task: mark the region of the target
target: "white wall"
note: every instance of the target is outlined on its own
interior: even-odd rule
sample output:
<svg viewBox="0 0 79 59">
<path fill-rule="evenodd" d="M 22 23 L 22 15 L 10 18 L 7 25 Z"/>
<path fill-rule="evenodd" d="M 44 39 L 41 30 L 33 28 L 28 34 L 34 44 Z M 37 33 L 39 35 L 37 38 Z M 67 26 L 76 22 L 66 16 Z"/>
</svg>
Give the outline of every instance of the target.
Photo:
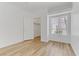
<svg viewBox="0 0 79 59">
<path fill-rule="evenodd" d="M 8 4 L 10 3 L 0 3 L 0 47 L 3 47 L 14 43 L 15 42 L 23 40 L 23 35 L 22 37 L 23 33 L 22 30 L 23 32 L 22 27 L 23 25 L 22 24 L 23 14 L 20 12 L 22 11 L 20 11 L 16 8 L 10 5 Z"/>
<path fill-rule="evenodd" d="M 41 41 L 46 42 L 48 42 L 48 37 L 47 24 L 47 13 L 48 13 L 46 9 L 45 11 L 40 14 L 42 14 L 41 17 L 42 17 L 41 22 Z"/>
<path fill-rule="evenodd" d="M 35 38 L 34 37 L 34 33 L 33 26 L 33 22 L 32 15 L 29 13 L 25 15 L 24 20 L 24 40 L 27 40 Z"/>
<path fill-rule="evenodd" d="M 72 13 L 71 26 L 71 34 L 72 32 L 71 39 L 71 44 L 77 56 L 78 54 L 79 56 L 79 3 L 75 2 L 76 3 L 73 3 Z"/>
<path fill-rule="evenodd" d="M 32 22 L 33 21 L 27 18 L 28 16 L 27 17 L 27 12 L 25 12 L 21 10 L 15 6 L 14 6 L 10 3 L 2 3 L 1 1 L 0 6 L 0 48 L 3 47 L 13 44 L 18 42 L 23 41 L 23 18 L 25 20 L 25 24 L 27 24 L 24 26 L 28 27 L 26 29 L 24 28 L 26 31 L 24 32 L 26 36 L 24 36 L 26 40 L 27 39 L 32 38 L 33 35 L 31 30 L 32 28 L 32 24 L 33 26 Z M 26 35 L 30 34 L 29 35 L 29 36 Z M 27 30 L 27 34 L 26 32 Z"/>
</svg>

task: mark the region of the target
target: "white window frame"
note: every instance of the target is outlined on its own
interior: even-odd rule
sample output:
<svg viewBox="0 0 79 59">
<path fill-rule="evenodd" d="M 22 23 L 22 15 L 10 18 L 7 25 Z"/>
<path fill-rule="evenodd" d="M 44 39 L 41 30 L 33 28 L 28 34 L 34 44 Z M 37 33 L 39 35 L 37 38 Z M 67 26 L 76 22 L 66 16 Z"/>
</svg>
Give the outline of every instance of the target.
<svg viewBox="0 0 79 59">
<path fill-rule="evenodd" d="M 49 38 L 49 17 L 54 16 L 56 16 L 64 14 L 72 13 L 72 11 L 64 11 L 66 12 L 62 12 L 54 14 L 47 15 L 47 34 Z"/>
</svg>

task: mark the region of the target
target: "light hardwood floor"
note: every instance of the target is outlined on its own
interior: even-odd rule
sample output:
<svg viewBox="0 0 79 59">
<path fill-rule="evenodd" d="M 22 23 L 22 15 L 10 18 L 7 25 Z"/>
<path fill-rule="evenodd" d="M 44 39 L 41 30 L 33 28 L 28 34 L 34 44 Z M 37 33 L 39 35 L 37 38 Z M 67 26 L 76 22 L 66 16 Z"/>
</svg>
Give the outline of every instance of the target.
<svg viewBox="0 0 79 59">
<path fill-rule="evenodd" d="M 35 38 L 37 39 L 26 41 L 24 41 L 20 43 L 13 45 L 3 48 L 0 49 L 0 55 L 3 56 L 33 56 L 31 55 L 36 56 L 36 55 L 39 56 L 41 55 L 42 56 L 47 54 L 46 50 L 46 46 L 42 46 L 44 45 L 40 42 L 40 38 Z"/>
<path fill-rule="evenodd" d="M 53 41 L 49 41 L 47 46 L 48 48 L 47 47 L 48 51 L 48 55 L 51 56 L 75 56 L 75 53 L 74 53 L 72 48 L 70 44 L 59 42 Z"/>
<path fill-rule="evenodd" d="M 56 42 L 50 41 L 47 43 L 40 42 L 40 38 L 35 38 L 35 39 L 27 41 L 24 41 L 10 46 L 3 48 L 0 49 L 0 56 L 74 56 L 75 55 L 73 51 L 72 50 L 71 46 L 68 44 Z"/>
</svg>

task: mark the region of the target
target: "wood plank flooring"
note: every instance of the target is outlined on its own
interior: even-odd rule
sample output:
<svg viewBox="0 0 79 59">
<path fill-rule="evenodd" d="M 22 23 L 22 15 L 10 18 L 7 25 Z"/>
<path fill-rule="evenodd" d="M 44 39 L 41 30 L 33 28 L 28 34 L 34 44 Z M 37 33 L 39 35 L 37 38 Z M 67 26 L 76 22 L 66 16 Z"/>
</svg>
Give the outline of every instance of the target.
<svg viewBox="0 0 79 59">
<path fill-rule="evenodd" d="M 53 41 L 49 41 L 47 46 L 48 48 L 47 47 L 48 51 L 48 55 L 51 56 L 75 56 L 75 53 L 74 53 L 70 44 L 58 42 Z"/>
<path fill-rule="evenodd" d="M 25 41 L 9 46 L 4 48 L 0 48 L 0 56 L 75 56 L 74 52 L 72 50 L 71 46 L 68 44 L 56 42 L 50 41 L 47 43 L 40 42 L 40 38 L 35 38 L 35 39 L 27 41 Z"/>
</svg>

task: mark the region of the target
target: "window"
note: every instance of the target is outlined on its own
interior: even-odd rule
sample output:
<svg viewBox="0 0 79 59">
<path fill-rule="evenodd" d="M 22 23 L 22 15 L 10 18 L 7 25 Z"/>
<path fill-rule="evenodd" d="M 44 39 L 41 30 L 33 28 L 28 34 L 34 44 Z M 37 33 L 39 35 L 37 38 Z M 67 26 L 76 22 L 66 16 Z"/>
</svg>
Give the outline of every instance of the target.
<svg viewBox="0 0 79 59">
<path fill-rule="evenodd" d="M 50 16 L 49 19 L 49 30 L 51 34 L 58 34 L 67 35 L 67 17 L 68 19 L 67 15 L 62 15 L 58 16 Z"/>
</svg>

